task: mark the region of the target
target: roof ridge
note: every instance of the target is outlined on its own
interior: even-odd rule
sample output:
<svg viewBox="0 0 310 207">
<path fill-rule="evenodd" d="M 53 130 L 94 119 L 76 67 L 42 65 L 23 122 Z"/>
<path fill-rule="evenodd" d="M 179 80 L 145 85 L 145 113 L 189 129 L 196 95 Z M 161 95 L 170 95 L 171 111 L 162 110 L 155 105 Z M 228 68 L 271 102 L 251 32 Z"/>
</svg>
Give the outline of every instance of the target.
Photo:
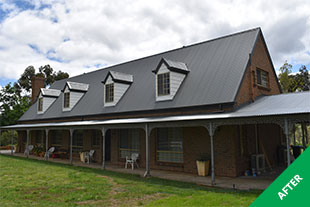
<svg viewBox="0 0 310 207">
<path fill-rule="evenodd" d="M 203 41 L 201 42 L 191 44 L 187 46 L 183 46 L 179 48 L 177 48 L 170 50 L 166 51 L 143 57 L 132 60 L 127 61 L 113 65 L 98 69 L 88 72 L 78 75 L 67 78 L 69 79 L 92 73 L 97 72 L 101 70 L 107 70 L 112 68 L 115 67 L 133 62 L 145 59 L 156 56 L 171 52 L 195 46 L 222 39 L 227 38 L 233 36 L 239 35 L 245 33 L 254 31 L 258 30 L 262 30 L 261 29 L 260 27 L 255 27 L 257 28 L 254 28 L 238 32 L 226 35 L 212 39 Z M 117 72 L 116 70 L 115 72 Z"/>
</svg>

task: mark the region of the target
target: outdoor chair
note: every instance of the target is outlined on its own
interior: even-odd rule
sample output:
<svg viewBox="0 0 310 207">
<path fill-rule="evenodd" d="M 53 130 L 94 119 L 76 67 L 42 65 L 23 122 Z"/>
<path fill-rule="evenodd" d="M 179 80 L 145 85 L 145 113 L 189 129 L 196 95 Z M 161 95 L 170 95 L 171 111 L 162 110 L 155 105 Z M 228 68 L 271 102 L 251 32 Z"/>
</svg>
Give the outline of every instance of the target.
<svg viewBox="0 0 310 207">
<path fill-rule="evenodd" d="M 49 149 L 45 154 L 45 158 L 48 159 L 55 150 L 55 147 L 53 147 L 49 148 Z"/>
<path fill-rule="evenodd" d="M 29 152 L 29 155 L 32 150 L 33 150 L 34 146 L 32 145 L 28 145 L 28 149 L 27 146 L 24 153 L 26 156 Z"/>
<path fill-rule="evenodd" d="M 95 150 L 90 150 L 90 151 L 85 153 L 85 160 L 87 160 L 87 163 L 90 164 L 90 162 L 94 160 L 94 156 Z"/>
<path fill-rule="evenodd" d="M 139 167 L 139 166 L 137 162 L 138 158 L 139 158 L 139 154 L 137 153 L 132 153 L 130 157 L 128 156 L 126 156 L 126 161 L 125 168 L 127 169 L 128 164 L 131 164 L 132 170 L 134 169 L 134 165 L 135 163 L 138 169 Z"/>
</svg>

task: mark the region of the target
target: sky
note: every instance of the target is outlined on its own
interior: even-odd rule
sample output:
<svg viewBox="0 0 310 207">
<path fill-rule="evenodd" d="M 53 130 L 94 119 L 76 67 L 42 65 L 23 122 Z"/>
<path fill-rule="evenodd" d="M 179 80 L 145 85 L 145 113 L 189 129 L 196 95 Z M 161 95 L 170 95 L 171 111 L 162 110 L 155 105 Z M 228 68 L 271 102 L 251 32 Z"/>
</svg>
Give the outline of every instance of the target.
<svg viewBox="0 0 310 207">
<path fill-rule="evenodd" d="M 32 65 L 36 68 L 49 64 L 57 71 L 59 70 L 67 72 L 72 76 L 158 53 L 252 28 L 261 27 L 276 70 L 286 61 L 293 65 L 293 72 L 297 72 L 301 65 L 306 65 L 310 70 L 310 0 L 261 0 L 257 1 L 235 0 L 204 1 L 192 0 L 158 0 L 154 1 L 132 0 L 58 0 L 0 0 L 0 87 L 17 80 L 27 66 Z"/>
</svg>

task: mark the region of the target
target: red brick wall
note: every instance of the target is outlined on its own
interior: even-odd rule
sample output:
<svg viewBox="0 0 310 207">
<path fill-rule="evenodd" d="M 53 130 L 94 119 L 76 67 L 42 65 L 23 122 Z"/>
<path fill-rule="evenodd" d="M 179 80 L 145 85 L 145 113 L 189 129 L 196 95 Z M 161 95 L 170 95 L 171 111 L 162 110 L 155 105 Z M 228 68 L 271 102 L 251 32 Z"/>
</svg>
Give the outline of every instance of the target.
<svg viewBox="0 0 310 207">
<path fill-rule="evenodd" d="M 256 69 L 258 68 L 263 70 L 269 73 L 269 89 L 267 89 L 257 86 L 257 84 L 252 84 L 254 93 L 254 97 L 256 97 L 262 95 L 269 95 L 278 94 L 280 93 L 280 89 L 275 75 L 273 69 L 272 62 L 269 60 L 267 50 L 265 45 L 261 36 L 260 35 L 257 41 L 256 46 L 252 55 L 252 65 L 246 69 L 246 73 L 244 74 L 244 78 L 237 96 L 236 101 L 236 105 L 238 106 L 244 103 L 250 102 L 251 100 L 251 96 L 252 92 L 251 85 L 252 74 L 251 70 L 255 72 L 255 83 L 257 79 L 256 74 Z"/>
<path fill-rule="evenodd" d="M 263 147 L 272 167 L 284 164 L 278 159 L 278 146 L 281 145 L 281 134 L 283 131 L 278 125 L 274 124 L 257 124 L 258 146 L 258 153 L 263 155 Z M 239 149 L 236 155 L 237 161 L 237 175 L 243 175 L 245 170 L 251 169 L 250 161 L 250 157 L 252 154 L 256 154 L 256 148 L 255 129 L 255 125 L 243 125 L 244 139 L 247 142 L 244 142 L 244 146 L 245 150 L 242 156 Z M 267 161 L 266 163 L 265 163 L 268 168 Z"/>
<path fill-rule="evenodd" d="M 222 176 L 235 177 L 243 174 L 245 170 L 250 169 L 250 155 L 256 153 L 255 134 L 255 125 L 243 125 L 240 129 L 240 139 L 242 139 L 242 146 L 241 142 L 238 138 L 238 125 L 232 126 L 219 126 L 215 132 L 214 139 L 214 150 L 215 172 L 216 176 Z M 150 145 L 150 165 L 151 169 L 155 169 L 185 172 L 197 174 L 196 160 L 200 158 L 202 154 L 206 154 L 210 155 L 210 139 L 208 131 L 203 127 L 182 127 L 183 140 L 184 164 L 156 162 L 156 129 L 151 130 Z M 272 166 L 278 165 L 279 161 L 277 157 L 277 148 L 281 143 L 281 137 L 283 132 L 278 125 L 270 124 L 258 124 L 258 137 L 261 142 L 259 145 L 259 153 L 263 153 L 262 146 L 263 146 Z M 111 129 L 111 163 L 117 165 L 124 166 L 125 160 L 120 158 L 119 154 L 119 143 L 120 129 Z M 102 141 L 99 148 L 91 146 L 91 138 L 92 130 L 84 130 L 83 143 L 83 151 L 87 151 L 91 149 L 96 149 L 95 158 L 98 163 L 102 163 Z M 143 169 L 145 166 L 145 133 L 143 129 L 140 129 L 140 157 L 139 164 Z M 69 132 L 64 130 L 62 133 L 62 148 L 69 150 Z M 26 137 L 26 133 L 22 131 L 18 133 L 19 144 L 22 142 L 23 137 Z M 23 152 L 25 143 L 22 143 L 21 152 Z M 78 159 L 79 155 L 74 153 L 74 158 Z M 51 146 L 51 135 L 49 138 L 49 146 Z M 243 154 L 241 154 L 241 147 L 243 146 Z M 31 142 L 34 144 L 34 137 Z"/>
<path fill-rule="evenodd" d="M 121 165 L 124 166 L 125 164 L 125 160 L 124 158 L 120 158 L 119 141 L 120 143 L 120 130 L 118 129 L 112 129 L 111 132 L 111 158 L 110 162 L 113 164 Z M 145 153 L 146 149 L 145 144 L 145 133 L 143 129 L 139 129 L 140 137 L 140 148 L 139 166 L 143 168 L 144 166 L 145 168 Z"/>
<path fill-rule="evenodd" d="M 214 137 L 214 147 L 215 175 L 219 176 L 223 176 L 234 177 L 236 176 L 236 155 L 235 157 L 236 149 L 236 141 L 237 139 L 236 126 L 220 126 L 216 131 Z"/>
<path fill-rule="evenodd" d="M 197 174 L 196 160 L 200 158 L 202 154 L 210 154 L 210 138 L 207 130 L 202 127 L 185 127 L 183 130 L 183 142 L 184 164 L 159 162 L 156 161 L 156 129 L 151 130 L 150 145 L 150 165 L 151 169 L 155 169 L 164 170 L 185 172 Z M 235 146 L 236 134 L 234 126 L 223 126 L 218 129 L 215 134 L 214 139 L 215 161 L 215 172 L 217 176 L 229 176 L 233 177 L 236 176 L 235 153 Z M 124 165 L 124 160 L 119 158 L 119 130 L 113 130 L 111 136 L 111 164 Z M 145 135 L 143 130 L 141 128 L 140 153 L 141 157 L 140 162 L 141 167 L 145 167 Z"/>
</svg>

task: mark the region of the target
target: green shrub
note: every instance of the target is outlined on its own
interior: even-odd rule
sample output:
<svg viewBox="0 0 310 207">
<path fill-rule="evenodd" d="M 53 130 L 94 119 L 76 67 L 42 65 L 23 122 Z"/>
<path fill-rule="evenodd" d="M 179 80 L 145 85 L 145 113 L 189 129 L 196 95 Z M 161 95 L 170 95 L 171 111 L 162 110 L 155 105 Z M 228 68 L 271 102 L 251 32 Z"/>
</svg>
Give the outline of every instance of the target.
<svg viewBox="0 0 310 207">
<path fill-rule="evenodd" d="M 16 144 L 17 142 L 17 138 L 18 136 L 16 131 L 8 130 L 10 131 L 5 131 L 1 132 L 0 139 L 0 146 L 4 146 L 11 145 L 11 140 L 13 135 L 13 144 Z"/>
</svg>

